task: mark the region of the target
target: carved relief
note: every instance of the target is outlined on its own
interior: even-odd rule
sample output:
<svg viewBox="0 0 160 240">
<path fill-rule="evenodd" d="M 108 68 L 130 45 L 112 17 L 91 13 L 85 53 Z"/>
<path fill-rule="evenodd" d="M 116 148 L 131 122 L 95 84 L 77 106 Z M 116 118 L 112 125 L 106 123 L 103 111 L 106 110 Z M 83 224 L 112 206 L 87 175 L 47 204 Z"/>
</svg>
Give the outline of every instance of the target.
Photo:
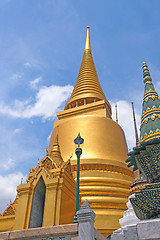
<svg viewBox="0 0 160 240">
<path fill-rule="evenodd" d="M 10 203 L 10 204 L 7 208 L 2 215 L 2 216 L 15 215 L 15 209 L 12 203 Z"/>
</svg>

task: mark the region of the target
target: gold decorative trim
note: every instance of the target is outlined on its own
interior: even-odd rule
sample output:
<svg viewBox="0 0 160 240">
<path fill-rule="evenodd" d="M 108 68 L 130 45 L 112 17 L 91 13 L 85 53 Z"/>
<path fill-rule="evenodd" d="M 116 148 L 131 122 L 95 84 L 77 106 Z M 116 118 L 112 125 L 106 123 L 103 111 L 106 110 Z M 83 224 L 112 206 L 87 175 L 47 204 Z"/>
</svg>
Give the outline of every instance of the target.
<svg viewBox="0 0 160 240">
<path fill-rule="evenodd" d="M 152 80 L 151 76 L 146 76 L 145 75 L 144 80 L 147 79 L 151 79 Z M 149 74 L 149 71 L 148 72 Z M 146 72 L 145 71 L 145 73 L 146 73 Z"/>
<path fill-rule="evenodd" d="M 152 83 L 152 79 L 149 77 L 145 77 L 144 79 L 145 87 L 147 83 L 151 85 Z"/>
<path fill-rule="evenodd" d="M 147 107 L 146 111 L 144 112 L 143 110 L 143 113 L 141 117 L 141 123 L 147 116 L 148 118 L 148 115 L 152 114 L 156 114 L 160 113 L 160 105 L 158 108 L 154 105 L 153 104 L 152 108 Z"/>
<path fill-rule="evenodd" d="M 144 137 L 141 137 L 140 142 L 140 143 L 144 141 L 148 141 L 154 139 L 155 138 L 159 138 L 160 136 L 160 128 L 159 130 L 157 127 L 156 132 L 152 132 L 154 131 L 150 130 L 149 134 L 145 133 Z"/>
<path fill-rule="evenodd" d="M 52 177 L 52 174 L 49 169 L 48 169 L 44 166 L 42 166 L 38 165 L 38 168 L 34 174 L 32 175 L 29 174 L 26 181 L 27 183 L 31 182 L 32 184 L 34 180 L 38 178 L 38 176 L 43 169 L 44 171 L 45 172 L 47 177 L 50 178 Z"/>
<path fill-rule="evenodd" d="M 158 96 L 157 92 L 155 90 L 149 89 L 151 90 L 146 90 L 144 94 L 144 97 L 142 98 L 146 98 L 146 97 L 151 95 L 152 94 Z"/>
<path fill-rule="evenodd" d="M 10 204 L 3 213 L 2 216 L 16 215 L 15 214 L 15 208 L 12 203 L 12 201 Z"/>
<path fill-rule="evenodd" d="M 160 99 L 158 95 L 150 95 L 144 98 L 145 103 L 146 102 L 148 102 L 149 98 L 152 98 L 153 102 L 157 97 L 159 101 Z"/>
<path fill-rule="evenodd" d="M 141 123 L 141 127 L 140 128 L 142 127 L 145 122 L 147 124 L 150 118 L 153 122 L 157 116 L 160 120 L 160 112 L 159 114 L 155 114 L 155 113 L 151 116 L 149 116 L 142 121 Z"/>
<path fill-rule="evenodd" d="M 128 169 L 127 169 L 117 166 L 102 164 L 81 164 L 80 167 L 80 171 L 91 170 L 104 171 L 115 172 L 130 176 L 131 177 L 135 176 L 134 175 L 132 171 Z M 75 171 L 77 171 L 77 165 L 72 165 L 72 172 Z"/>
<path fill-rule="evenodd" d="M 156 94 L 158 93 L 154 90 L 152 89 L 148 89 L 150 90 L 146 90 L 144 94 L 145 95 L 152 92 Z"/>
</svg>

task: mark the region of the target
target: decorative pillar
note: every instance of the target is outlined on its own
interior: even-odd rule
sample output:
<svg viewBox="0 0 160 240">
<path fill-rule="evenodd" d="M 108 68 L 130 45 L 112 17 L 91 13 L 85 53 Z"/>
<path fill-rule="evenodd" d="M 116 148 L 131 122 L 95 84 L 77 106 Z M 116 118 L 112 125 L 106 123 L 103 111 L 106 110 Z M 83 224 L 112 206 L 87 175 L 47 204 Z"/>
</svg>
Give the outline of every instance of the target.
<svg viewBox="0 0 160 240">
<path fill-rule="evenodd" d="M 16 208 L 15 223 L 13 229 L 14 230 L 16 230 L 27 229 L 28 227 L 31 208 L 32 199 L 33 191 L 33 185 L 30 183 L 27 183 L 23 184 L 19 184 L 21 185 L 17 186 L 18 200 L 18 204 Z"/>
<path fill-rule="evenodd" d="M 95 240 L 94 235 L 94 223 L 96 214 L 94 213 L 89 204 L 87 200 L 86 199 L 82 206 L 80 210 L 77 212 L 77 216 L 79 225 L 79 240 Z"/>
</svg>

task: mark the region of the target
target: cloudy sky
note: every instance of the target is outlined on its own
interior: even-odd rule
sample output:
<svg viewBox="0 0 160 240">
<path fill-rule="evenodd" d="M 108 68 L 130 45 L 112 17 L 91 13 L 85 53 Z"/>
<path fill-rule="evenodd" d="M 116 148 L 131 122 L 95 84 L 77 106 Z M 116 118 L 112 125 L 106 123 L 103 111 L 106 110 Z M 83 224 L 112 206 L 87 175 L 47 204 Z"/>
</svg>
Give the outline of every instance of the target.
<svg viewBox="0 0 160 240">
<path fill-rule="evenodd" d="M 131 107 L 131 102 L 134 101 L 138 127 L 140 123 L 141 108 L 144 88 L 142 76 L 142 62 L 147 61 L 156 90 L 160 93 L 160 16 L 159 12 L 160 6 L 160 0 L 130 0 L 103 0 L 99 1 L 93 0 L 84 1 L 64 0 L 0 0 L 0 165 L 0 213 L 4 210 L 10 200 L 14 200 L 17 185 L 20 184 L 21 178 L 27 176 L 31 167 L 36 165 L 39 159 L 45 156 L 45 150 L 48 145 L 53 123 L 56 118 L 56 112 L 63 109 L 66 101 L 70 95 L 75 84 L 83 55 L 86 31 L 86 26 L 90 25 L 90 30 L 92 53 L 101 85 L 107 98 L 111 102 L 113 109 L 113 119 L 115 118 L 114 105 L 118 103 L 119 124 L 124 128 L 128 144 L 128 148 L 132 148 L 135 144 Z"/>
</svg>

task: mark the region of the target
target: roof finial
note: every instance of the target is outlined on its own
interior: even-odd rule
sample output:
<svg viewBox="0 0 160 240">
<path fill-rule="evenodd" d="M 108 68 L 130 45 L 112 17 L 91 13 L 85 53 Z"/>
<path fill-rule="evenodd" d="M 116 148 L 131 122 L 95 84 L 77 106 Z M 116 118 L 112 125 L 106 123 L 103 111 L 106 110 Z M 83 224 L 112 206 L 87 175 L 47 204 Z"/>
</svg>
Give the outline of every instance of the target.
<svg viewBox="0 0 160 240">
<path fill-rule="evenodd" d="M 116 116 L 116 123 L 118 123 L 118 113 L 117 108 L 117 104 L 115 104 Z"/>
<path fill-rule="evenodd" d="M 90 40 L 89 31 L 90 27 L 88 25 L 87 27 L 87 31 L 86 38 L 85 47 L 85 51 L 88 50 L 92 51 L 91 50 Z"/>
<path fill-rule="evenodd" d="M 136 121 L 134 109 L 134 105 L 132 101 L 132 103 L 133 117 L 134 124 L 135 132 L 136 142 L 136 146 L 138 146 L 139 140 L 138 139 L 138 135 Z"/>
<path fill-rule="evenodd" d="M 146 63 L 147 62 L 143 62 L 143 77 L 145 85 L 147 82 L 152 83 L 152 79 L 150 75 L 150 73 L 148 69 L 148 67 Z"/>
<path fill-rule="evenodd" d="M 155 138 L 160 138 L 160 117 L 159 119 L 160 111 L 160 99 L 157 92 L 156 91 L 152 82 L 152 79 L 147 65 L 144 61 L 143 66 L 143 80 L 145 85 L 144 92 L 143 103 L 143 107 L 141 119 L 140 136 L 140 142 L 146 141 L 146 142 L 151 140 Z"/>
<path fill-rule="evenodd" d="M 23 178 L 21 178 L 21 184 L 23 184 Z"/>
</svg>

